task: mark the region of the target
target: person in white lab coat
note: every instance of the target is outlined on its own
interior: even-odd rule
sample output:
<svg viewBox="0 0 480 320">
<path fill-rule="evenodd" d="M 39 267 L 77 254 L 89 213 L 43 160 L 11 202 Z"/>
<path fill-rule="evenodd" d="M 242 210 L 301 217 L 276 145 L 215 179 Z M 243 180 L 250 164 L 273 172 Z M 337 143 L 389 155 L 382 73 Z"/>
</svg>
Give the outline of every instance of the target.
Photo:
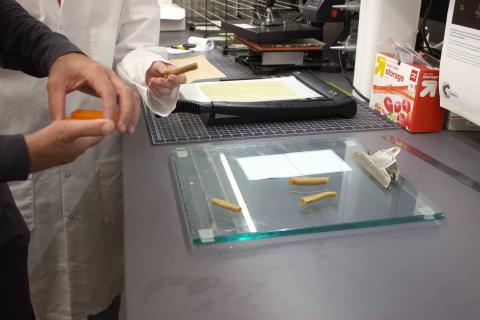
<svg viewBox="0 0 480 320">
<path fill-rule="evenodd" d="M 114 134 L 104 140 L 73 163 L 35 173 L 25 182 L 16 183 L 11 186 L 18 206 L 31 231 L 29 260 L 30 290 L 35 312 L 38 320 L 60 320 L 101 319 L 105 313 L 97 317 L 93 316 L 107 309 L 123 289 L 122 194 L 122 150 L 121 135 Z M 170 76 L 165 80 L 162 73 L 172 68 L 163 58 L 165 50 L 158 47 L 160 16 L 157 0 L 62 0 L 18 0 L 30 13 L 54 30 L 64 34 L 93 60 L 112 68 L 136 90 L 148 107 L 161 116 L 167 116 L 174 108 L 178 93 L 178 85 L 186 81 L 184 76 Z M 0 70 L 0 81 L 3 87 L 0 96 L 0 103 L 11 107 L 0 109 L 0 133 L 31 132 L 47 125 L 51 121 L 45 89 L 46 82 L 14 71 Z M 100 100 L 81 93 L 73 93 L 67 96 L 66 115 L 76 108 L 97 109 L 101 106 Z M 53 118 L 62 118 L 62 113 L 52 113 Z M 131 133 L 135 127 L 123 128 Z M 135 180 L 127 183 L 142 183 Z"/>
</svg>

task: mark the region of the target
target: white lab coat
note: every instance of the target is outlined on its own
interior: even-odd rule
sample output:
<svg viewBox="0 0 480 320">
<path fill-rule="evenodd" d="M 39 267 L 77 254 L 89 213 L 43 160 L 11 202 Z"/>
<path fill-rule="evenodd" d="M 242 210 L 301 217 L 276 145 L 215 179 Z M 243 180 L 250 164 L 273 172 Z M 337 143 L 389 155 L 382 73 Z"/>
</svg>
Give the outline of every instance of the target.
<svg viewBox="0 0 480 320">
<path fill-rule="evenodd" d="M 123 250 L 122 235 L 123 223 L 121 143 L 121 135 L 115 134 L 105 139 L 95 148 L 90 149 L 73 163 L 32 174 L 28 181 L 15 183 L 12 187 L 18 205 L 31 231 L 29 259 L 30 286 L 32 300 L 38 320 L 52 320 L 81 319 L 106 309 L 123 288 Z M 157 0 L 63 0 L 61 8 L 55 0 L 18 0 L 30 13 L 54 30 L 64 34 L 93 59 L 116 70 L 118 74 L 136 88 L 146 104 L 160 115 L 165 116 L 174 108 L 178 90 L 170 97 L 159 99 L 150 96 L 144 82 L 145 72 L 154 60 L 161 60 L 165 50 L 158 48 L 160 15 Z M 16 71 L 0 70 L 0 134 L 25 133 L 37 130 L 51 122 L 48 110 L 45 79 L 35 79 Z M 72 93 L 67 98 L 67 113 L 77 108 L 97 108 L 101 105 L 98 99 L 79 93 Z"/>
</svg>

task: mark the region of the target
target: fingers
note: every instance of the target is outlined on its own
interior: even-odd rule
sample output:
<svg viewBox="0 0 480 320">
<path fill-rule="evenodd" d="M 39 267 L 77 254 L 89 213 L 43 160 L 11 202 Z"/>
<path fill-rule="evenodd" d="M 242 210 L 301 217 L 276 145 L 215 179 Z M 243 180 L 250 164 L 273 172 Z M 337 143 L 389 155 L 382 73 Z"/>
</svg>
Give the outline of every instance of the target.
<svg viewBox="0 0 480 320">
<path fill-rule="evenodd" d="M 148 85 L 150 90 L 158 97 L 170 96 L 175 88 L 182 84 L 186 82 L 186 77 L 183 75 L 175 76 L 177 75 L 170 75 L 167 79 L 161 78 L 153 78 L 149 81 Z"/>
<path fill-rule="evenodd" d="M 146 77 L 146 82 L 150 90 L 155 96 L 160 97 L 170 96 L 175 88 L 182 84 L 186 82 L 186 77 L 183 75 L 170 75 L 165 80 L 165 72 L 172 70 L 176 68 L 176 66 L 171 64 L 167 64 L 159 61 L 155 61 L 151 66 L 147 72 Z"/>
<path fill-rule="evenodd" d="M 184 75 L 170 75 L 167 79 L 168 81 L 172 83 L 176 86 L 178 86 L 182 84 L 186 83 L 186 76 Z"/>
<path fill-rule="evenodd" d="M 163 63 L 159 61 L 154 61 L 151 65 L 146 72 L 145 79 L 145 83 L 149 83 L 152 78 L 164 77 L 164 73 L 169 70 L 168 66 Z"/>
<path fill-rule="evenodd" d="M 113 120 L 114 118 L 115 109 L 117 104 L 117 95 L 118 91 L 115 85 L 112 80 L 112 76 L 116 77 L 111 71 L 106 68 L 99 66 L 94 71 L 96 74 L 89 77 L 88 82 L 89 87 L 101 98 L 102 102 L 102 107 L 105 117 L 109 119 Z"/>
<path fill-rule="evenodd" d="M 172 64 L 167 64 L 160 61 L 157 61 L 152 64 L 152 71 L 157 74 L 156 77 L 162 76 L 163 77 L 166 71 L 172 70 L 176 68 L 176 66 Z"/>
<path fill-rule="evenodd" d="M 83 138 L 78 138 L 71 146 L 72 152 L 69 157 L 65 159 L 66 162 L 70 162 L 74 161 L 77 157 L 84 153 L 87 149 L 99 143 L 103 138 L 104 137 L 81 137 Z"/>
<path fill-rule="evenodd" d="M 52 120 L 59 120 L 63 119 L 65 112 L 65 103 L 66 89 L 63 80 L 53 77 L 48 79 L 47 88 L 49 104 L 49 109 Z"/>
<path fill-rule="evenodd" d="M 136 100 L 138 101 L 138 107 L 134 108 L 133 123 L 135 124 L 129 128 L 129 133 L 133 133 L 135 131 L 135 127 L 138 122 L 140 115 L 140 100 L 141 100 L 139 95 L 135 92 L 134 92 Z"/>
<path fill-rule="evenodd" d="M 87 149 L 99 143 L 105 137 L 82 137 L 73 142 L 68 143 L 64 148 L 64 150 L 61 155 L 61 158 L 58 159 L 60 164 L 66 164 L 74 161 L 78 157 L 84 153 Z"/>
<path fill-rule="evenodd" d="M 96 120 L 78 120 L 58 121 L 54 124 L 56 132 L 56 137 L 58 142 L 65 143 L 72 143 L 79 139 L 83 137 L 99 137 L 100 139 L 114 131 L 114 125 L 112 121 L 107 119 L 98 119 Z"/>
<path fill-rule="evenodd" d="M 160 97 L 169 96 L 173 93 L 174 86 L 169 85 L 167 80 L 160 78 L 155 78 L 150 81 L 149 85 L 149 89 L 153 92 L 155 96 Z"/>
<path fill-rule="evenodd" d="M 112 70 L 94 62 L 82 54 L 72 53 L 59 57 L 55 62 L 50 71 L 50 76 L 48 84 L 49 102 L 49 107 L 53 120 L 60 120 L 64 117 L 65 109 L 65 98 L 66 94 L 72 91 L 79 90 L 101 98 L 104 117 L 113 121 L 118 102 L 120 113 L 118 121 L 118 129 L 122 132 L 133 132 L 139 116 L 140 101 L 138 95 L 131 90 L 125 83 L 116 76 Z M 60 129 L 65 131 L 60 131 L 62 141 L 72 141 L 81 136 L 69 136 L 71 124 L 67 126 L 59 125 Z"/>
<path fill-rule="evenodd" d="M 134 133 L 135 128 L 136 124 L 138 120 L 138 116 L 140 107 L 140 100 L 138 95 L 129 87 L 114 74 L 112 72 L 111 78 L 113 85 L 114 85 L 118 95 L 118 101 L 120 112 L 118 123 L 118 129 L 122 132 Z"/>
<path fill-rule="evenodd" d="M 119 131 L 133 133 L 138 119 L 140 104 L 138 95 L 119 78 L 116 75 L 113 71 L 102 66 L 99 65 L 92 70 L 95 72 L 95 76 L 91 76 L 88 85 L 102 100 L 102 107 L 105 118 L 114 120 L 115 110 L 118 102 L 120 113 L 117 125 Z"/>
</svg>

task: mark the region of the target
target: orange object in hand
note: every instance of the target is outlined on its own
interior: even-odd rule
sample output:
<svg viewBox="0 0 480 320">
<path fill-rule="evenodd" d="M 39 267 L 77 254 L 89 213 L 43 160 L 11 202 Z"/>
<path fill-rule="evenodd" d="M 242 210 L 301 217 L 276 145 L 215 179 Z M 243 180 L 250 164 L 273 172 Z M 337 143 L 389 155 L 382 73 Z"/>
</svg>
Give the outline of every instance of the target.
<svg viewBox="0 0 480 320">
<path fill-rule="evenodd" d="M 103 119 L 105 114 L 101 111 L 95 110 L 81 109 L 77 109 L 71 113 L 71 115 L 69 119 L 74 120 L 86 120 Z M 119 112 L 115 112 L 115 122 L 118 122 Z"/>
</svg>

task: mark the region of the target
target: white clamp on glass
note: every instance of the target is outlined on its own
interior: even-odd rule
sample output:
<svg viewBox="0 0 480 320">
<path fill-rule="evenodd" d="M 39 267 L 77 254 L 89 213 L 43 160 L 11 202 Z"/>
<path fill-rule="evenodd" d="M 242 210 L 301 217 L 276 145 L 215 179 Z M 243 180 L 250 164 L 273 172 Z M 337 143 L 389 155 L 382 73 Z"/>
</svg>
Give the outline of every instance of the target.
<svg viewBox="0 0 480 320">
<path fill-rule="evenodd" d="M 381 150 L 372 155 L 367 154 L 364 152 L 357 152 L 353 154 L 353 158 L 368 172 L 381 184 L 386 188 L 390 185 L 391 181 L 398 181 L 399 177 L 399 170 L 396 164 L 396 159 L 401 150 L 400 147 L 392 147 L 392 148 Z"/>
</svg>

